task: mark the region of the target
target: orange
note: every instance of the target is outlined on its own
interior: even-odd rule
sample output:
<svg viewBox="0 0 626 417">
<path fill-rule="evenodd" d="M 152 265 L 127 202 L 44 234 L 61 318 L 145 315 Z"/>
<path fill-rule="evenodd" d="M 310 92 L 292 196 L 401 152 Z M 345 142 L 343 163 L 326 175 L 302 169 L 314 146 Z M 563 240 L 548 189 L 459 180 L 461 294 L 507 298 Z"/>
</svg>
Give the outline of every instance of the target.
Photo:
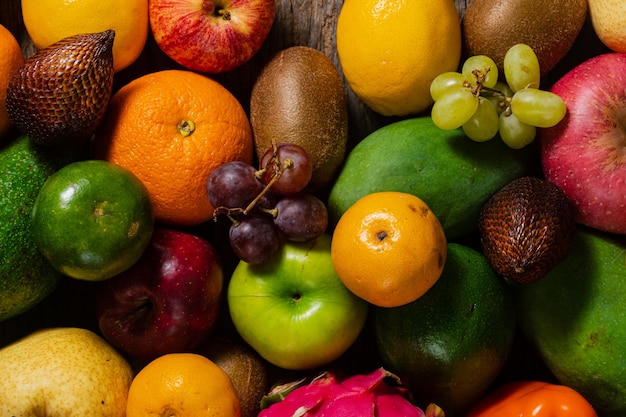
<svg viewBox="0 0 626 417">
<path fill-rule="evenodd" d="M 243 108 L 234 96 L 223 86 L 209 77 L 186 70 L 165 70 L 144 75 L 129 82 L 112 96 L 107 114 L 94 141 L 95 156 L 123 166 L 132 172 L 146 185 L 153 204 L 155 221 L 175 225 L 197 225 L 212 218 L 214 209 L 207 198 L 206 183 L 211 172 L 219 165 L 235 160 L 251 163 L 253 156 L 253 140 L 249 121 Z"/>
<path fill-rule="evenodd" d="M 164 417 L 240 417 L 240 404 L 236 393 L 228 374 L 216 364 L 204 356 L 193 353 L 171 353 L 156 358 L 139 371 L 131 383 L 127 398 L 126 417 L 147 417 L 151 416 Z"/>
<path fill-rule="evenodd" d="M 0 24 L 0 51 L 3 51 L 0 55 L 0 139 L 11 129 L 11 122 L 6 109 L 5 98 L 6 100 L 6 91 L 10 80 L 17 71 L 24 63 L 24 55 L 18 42 L 10 31 Z"/>
<path fill-rule="evenodd" d="M 135 61 L 141 53 L 147 40 L 149 27 L 148 18 L 148 0 L 34 0 L 21 0 L 23 19 L 26 29 L 36 48 L 42 49 L 66 37 L 81 33 L 97 33 L 109 29 L 115 30 L 115 37 L 113 46 L 114 66 L 115 71 L 119 71 L 127 67 Z"/>
<path fill-rule="evenodd" d="M 331 248 L 331 258 L 337 274 L 347 288 L 362 299 L 374 305 L 382 307 L 395 307 L 413 302 L 427 292 L 438 280 L 443 270 L 447 253 L 447 240 L 443 229 L 438 219 L 425 202 L 412 194 L 391 191 L 367 194 L 350 206 L 340 218 L 333 232 Z"/>
<path fill-rule="evenodd" d="M 461 57 L 461 35 L 460 20 L 453 0 L 345 0 L 339 14 L 336 31 L 336 46 L 342 70 L 348 84 L 358 97 L 373 110 L 385 116 L 401 116 L 423 112 L 433 103 L 429 91 L 431 82 L 438 74 L 448 71 L 456 71 Z"/>
</svg>

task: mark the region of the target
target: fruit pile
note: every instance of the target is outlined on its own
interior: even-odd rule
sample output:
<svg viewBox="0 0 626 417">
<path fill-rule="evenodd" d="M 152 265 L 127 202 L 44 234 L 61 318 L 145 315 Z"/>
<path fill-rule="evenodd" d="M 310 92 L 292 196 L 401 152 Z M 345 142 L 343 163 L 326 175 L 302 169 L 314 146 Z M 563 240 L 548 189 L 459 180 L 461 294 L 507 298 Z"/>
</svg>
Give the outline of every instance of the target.
<svg viewBox="0 0 626 417">
<path fill-rule="evenodd" d="M 626 344 L 623 277 L 626 272 L 626 174 L 623 148 L 626 101 L 626 33 L 624 5 L 602 0 L 499 1 L 257 0 L 198 2 L 187 0 L 11 0 L 0 3 L 0 324 L 0 415 L 142 416 L 147 414 L 232 417 L 349 415 L 443 417 L 574 415 L 585 417 L 620 417 L 626 414 Z"/>
</svg>

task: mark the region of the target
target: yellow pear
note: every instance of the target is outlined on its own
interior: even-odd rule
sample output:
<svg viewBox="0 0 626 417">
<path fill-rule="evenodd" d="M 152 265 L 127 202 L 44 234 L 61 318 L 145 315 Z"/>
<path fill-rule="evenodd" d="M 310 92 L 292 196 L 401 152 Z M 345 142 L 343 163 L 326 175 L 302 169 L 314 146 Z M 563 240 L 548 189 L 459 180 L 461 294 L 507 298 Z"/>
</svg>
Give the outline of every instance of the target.
<svg viewBox="0 0 626 417">
<path fill-rule="evenodd" d="M 593 27 L 598 37 L 607 47 L 616 52 L 626 53 L 626 3 L 622 0 L 589 0 L 589 11 Z"/>
<path fill-rule="evenodd" d="M 124 417 L 128 391 L 134 374 L 130 364 L 116 350 L 97 334 L 89 330 L 71 327 L 61 327 L 39 330 L 1 349 L 0 351 L 0 417 L 20 416 L 25 417 L 85 417 Z"/>
</svg>

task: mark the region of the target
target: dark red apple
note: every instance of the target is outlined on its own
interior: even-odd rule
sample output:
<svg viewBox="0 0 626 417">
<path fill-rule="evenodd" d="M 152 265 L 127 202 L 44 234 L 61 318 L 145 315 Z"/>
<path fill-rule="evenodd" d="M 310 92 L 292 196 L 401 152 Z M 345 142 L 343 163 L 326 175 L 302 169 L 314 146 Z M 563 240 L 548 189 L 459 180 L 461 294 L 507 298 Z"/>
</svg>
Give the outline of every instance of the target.
<svg viewBox="0 0 626 417">
<path fill-rule="evenodd" d="M 187 69 L 207 73 L 222 73 L 238 67 L 249 60 L 260 48 L 269 33 L 275 17 L 276 0 L 149 0 L 149 17 L 151 29 L 157 44 L 165 54 Z"/>
<path fill-rule="evenodd" d="M 135 359 L 150 360 L 166 353 L 188 351 L 196 347 L 207 338 L 215 326 L 222 298 L 223 270 L 216 251 L 210 243 L 196 235 L 157 226 L 154 231 L 151 242 L 138 262 L 122 273 L 100 283 L 96 296 L 96 308 L 99 327 L 103 335 L 109 342 Z"/>
<path fill-rule="evenodd" d="M 564 119 L 554 127 L 540 130 L 538 134 L 541 148 L 542 167 L 546 178 L 560 187 L 574 204 L 576 220 L 580 223 L 593 228 L 609 232 L 622 234 L 626 233 L 626 54 L 608 53 L 591 58 L 569 71 L 554 84 L 551 90 L 563 99 L 567 107 L 567 113 Z"/>
</svg>

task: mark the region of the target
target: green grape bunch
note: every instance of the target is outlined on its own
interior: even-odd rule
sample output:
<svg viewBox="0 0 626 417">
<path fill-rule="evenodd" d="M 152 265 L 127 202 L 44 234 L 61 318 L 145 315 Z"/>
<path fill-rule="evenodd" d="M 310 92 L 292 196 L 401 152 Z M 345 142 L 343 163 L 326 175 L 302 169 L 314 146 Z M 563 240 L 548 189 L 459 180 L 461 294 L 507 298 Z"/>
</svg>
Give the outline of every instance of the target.
<svg viewBox="0 0 626 417">
<path fill-rule="evenodd" d="M 559 96 L 549 91 L 540 90 L 540 68 L 538 59 L 531 46 L 521 43 L 510 48 L 505 55 L 503 63 L 504 81 L 499 80 L 498 68 L 493 59 L 485 55 L 471 56 L 464 61 L 460 72 L 445 72 L 438 75 L 431 83 L 430 94 L 434 102 L 431 112 L 432 121 L 440 128 L 446 130 L 462 128 L 467 137 L 477 142 L 487 141 L 498 135 L 511 148 L 520 149 L 533 142 L 536 136 L 537 128 L 547 128 L 555 125 L 563 119 L 566 113 L 566 105 Z"/>
</svg>

